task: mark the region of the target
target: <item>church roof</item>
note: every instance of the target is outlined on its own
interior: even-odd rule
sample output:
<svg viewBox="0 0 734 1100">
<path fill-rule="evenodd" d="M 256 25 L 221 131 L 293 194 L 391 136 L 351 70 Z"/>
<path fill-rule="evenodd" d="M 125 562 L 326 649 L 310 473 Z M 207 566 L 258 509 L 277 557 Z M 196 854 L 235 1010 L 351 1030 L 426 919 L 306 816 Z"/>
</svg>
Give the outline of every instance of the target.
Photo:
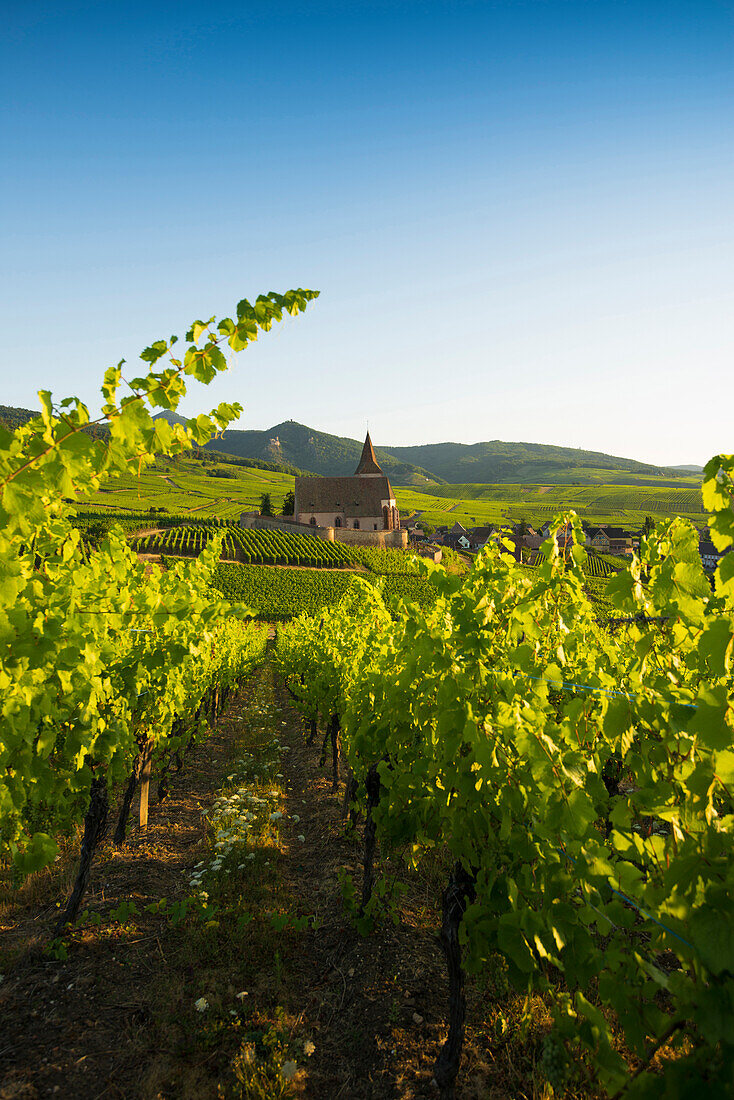
<svg viewBox="0 0 734 1100">
<path fill-rule="evenodd" d="M 382 469 L 377 462 L 369 432 L 367 433 L 360 460 L 354 476 L 371 475 L 377 474 L 384 476 Z"/>
<path fill-rule="evenodd" d="M 355 475 L 351 477 L 296 477 L 296 509 L 299 514 L 331 512 L 344 514 L 356 518 L 382 516 L 382 501 L 394 500 L 394 494 L 388 479 L 383 475 L 364 479 Z"/>
</svg>

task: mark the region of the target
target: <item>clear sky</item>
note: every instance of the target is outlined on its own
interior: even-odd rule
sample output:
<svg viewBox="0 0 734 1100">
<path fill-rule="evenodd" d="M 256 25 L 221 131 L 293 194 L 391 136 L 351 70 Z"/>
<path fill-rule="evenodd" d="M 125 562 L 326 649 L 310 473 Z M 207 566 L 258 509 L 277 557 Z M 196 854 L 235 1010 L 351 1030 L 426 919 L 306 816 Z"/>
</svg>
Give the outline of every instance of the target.
<svg viewBox="0 0 734 1100">
<path fill-rule="evenodd" d="M 187 3 L 46 2 L 3 4 L 1 221 L 3 333 L 1 403 L 35 408 L 40 387 L 98 404 L 102 369 L 200 316 L 231 314 L 238 298 L 303 285 L 323 292 L 305 315 L 260 338 L 209 391 L 194 388 L 181 411 L 191 415 L 220 400 L 240 400 L 246 410 L 237 427 L 266 428 L 289 417 L 340 435 L 363 436 L 366 422 L 379 445 L 505 439 L 586 447 L 660 463 L 700 462 L 734 445 L 734 7 L 714 0 L 455 2 L 432 0 Z"/>
</svg>

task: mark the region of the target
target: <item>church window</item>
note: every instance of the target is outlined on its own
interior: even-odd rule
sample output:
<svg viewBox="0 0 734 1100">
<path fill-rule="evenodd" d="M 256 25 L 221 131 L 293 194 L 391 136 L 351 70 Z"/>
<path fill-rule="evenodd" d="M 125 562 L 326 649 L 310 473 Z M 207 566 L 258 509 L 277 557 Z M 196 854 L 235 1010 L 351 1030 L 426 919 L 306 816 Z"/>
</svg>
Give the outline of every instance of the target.
<svg viewBox="0 0 734 1100">
<path fill-rule="evenodd" d="M 341 527 L 342 525 L 342 521 L 340 516 L 336 516 L 338 517 L 335 517 L 335 527 Z"/>
<path fill-rule="evenodd" d="M 354 520 L 354 529 L 358 530 L 360 529 L 360 525 L 359 520 Z"/>
<path fill-rule="evenodd" d="M 309 522 L 310 522 L 310 525 L 316 526 L 317 524 L 316 518 L 313 516 L 312 516 Z"/>
<path fill-rule="evenodd" d="M 376 524 L 374 524 L 373 527 L 375 531 L 378 530 L 378 525 Z"/>
</svg>

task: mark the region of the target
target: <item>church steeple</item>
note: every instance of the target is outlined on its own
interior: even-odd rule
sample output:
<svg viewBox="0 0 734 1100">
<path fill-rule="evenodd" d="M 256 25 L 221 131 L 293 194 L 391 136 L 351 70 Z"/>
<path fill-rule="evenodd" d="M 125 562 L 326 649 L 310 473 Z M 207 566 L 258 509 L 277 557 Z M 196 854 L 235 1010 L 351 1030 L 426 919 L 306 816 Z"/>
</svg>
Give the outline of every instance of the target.
<svg viewBox="0 0 734 1100">
<path fill-rule="evenodd" d="M 375 476 L 384 477 L 384 474 L 377 462 L 369 432 L 367 433 L 360 461 L 354 476 L 362 476 L 366 477 Z"/>
</svg>

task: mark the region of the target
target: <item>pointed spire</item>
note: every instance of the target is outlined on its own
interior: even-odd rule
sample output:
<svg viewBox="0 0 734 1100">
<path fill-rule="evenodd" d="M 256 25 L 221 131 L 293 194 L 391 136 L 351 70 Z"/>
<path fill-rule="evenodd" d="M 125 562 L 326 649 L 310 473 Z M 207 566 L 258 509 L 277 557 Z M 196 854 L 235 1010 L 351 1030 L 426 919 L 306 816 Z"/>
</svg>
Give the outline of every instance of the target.
<svg viewBox="0 0 734 1100">
<path fill-rule="evenodd" d="M 354 476 L 385 476 L 377 462 L 370 436 L 368 431 L 366 437 L 360 461 Z"/>
</svg>

